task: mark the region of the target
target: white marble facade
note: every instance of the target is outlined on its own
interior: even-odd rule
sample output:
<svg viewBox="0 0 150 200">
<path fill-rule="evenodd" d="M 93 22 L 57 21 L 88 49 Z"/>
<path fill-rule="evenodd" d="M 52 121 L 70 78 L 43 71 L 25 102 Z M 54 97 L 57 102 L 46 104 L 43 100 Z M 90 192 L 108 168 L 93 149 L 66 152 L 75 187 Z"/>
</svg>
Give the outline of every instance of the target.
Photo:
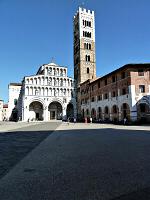
<svg viewBox="0 0 150 200">
<path fill-rule="evenodd" d="M 76 117 L 76 102 L 74 84 L 74 80 L 67 76 L 67 67 L 63 67 L 55 64 L 56 63 L 48 63 L 50 64 L 45 64 L 40 67 L 36 75 L 30 76 L 25 76 L 23 80 L 18 103 L 18 118 L 23 121 L 28 121 L 28 120 L 32 121 L 37 120 L 45 121 L 61 119 L 66 119 L 69 117 Z"/>
</svg>

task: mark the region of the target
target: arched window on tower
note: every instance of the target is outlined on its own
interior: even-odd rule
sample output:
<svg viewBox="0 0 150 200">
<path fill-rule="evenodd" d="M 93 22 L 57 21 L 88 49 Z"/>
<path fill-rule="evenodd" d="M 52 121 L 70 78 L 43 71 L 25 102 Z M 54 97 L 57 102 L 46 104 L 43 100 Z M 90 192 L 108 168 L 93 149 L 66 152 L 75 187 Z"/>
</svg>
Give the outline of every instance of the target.
<svg viewBox="0 0 150 200">
<path fill-rule="evenodd" d="M 90 62 L 90 55 L 86 55 L 85 58 L 86 62 Z"/>
<path fill-rule="evenodd" d="M 87 62 L 88 60 L 88 56 L 86 54 L 85 59 Z"/>
<path fill-rule="evenodd" d="M 87 74 L 89 74 L 89 68 L 87 68 Z"/>
<path fill-rule="evenodd" d="M 83 31 L 83 37 L 85 37 L 85 31 Z"/>
<path fill-rule="evenodd" d="M 89 50 L 91 50 L 91 44 L 89 44 Z"/>
</svg>

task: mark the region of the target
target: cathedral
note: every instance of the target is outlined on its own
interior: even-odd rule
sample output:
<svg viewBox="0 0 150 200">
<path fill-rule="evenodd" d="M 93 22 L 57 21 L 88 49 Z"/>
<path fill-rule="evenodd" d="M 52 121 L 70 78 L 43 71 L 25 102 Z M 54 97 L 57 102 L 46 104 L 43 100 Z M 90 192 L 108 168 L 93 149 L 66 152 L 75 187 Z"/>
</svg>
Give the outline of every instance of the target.
<svg viewBox="0 0 150 200">
<path fill-rule="evenodd" d="M 79 8 L 74 16 L 73 25 L 74 29 L 73 32 L 74 39 L 73 43 L 74 53 L 74 79 L 67 76 L 68 67 L 60 66 L 52 62 L 52 63 L 45 64 L 40 67 L 35 75 L 31 76 L 25 76 L 22 81 L 22 83 L 10 83 L 9 88 L 8 119 L 13 120 L 31 121 L 38 120 L 44 121 L 57 120 L 63 120 L 76 118 L 78 119 L 93 118 L 93 121 L 109 121 L 117 122 L 126 118 L 129 121 L 139 121 L 150 122 L 150 63 L 138 64 L 127 64 L 109 73 L 102 77 L 96 77 L 96 65 L 95 42 L 95 15 L 94 11 L 84 9 L 79 7 Z"/>
<path fill-rule="evenodd" d="M 54 63 L 48 63 L 50 64 L 45 64 L 40 67 L 35 75 L 31 76 L 25 76 L 21 84 L 10 83 L 9 88 L 9 101 L 10 115 L 10 119 L 15 120 L 30 121 L 41 120 L 39 121 L 60 120 L 65 120 L 68 118 L 72 118 L 76 117 L 76 102 L 74 84 L 74 80 L 67 76 L 67 67 L 61 66 Z"/>
</svg>

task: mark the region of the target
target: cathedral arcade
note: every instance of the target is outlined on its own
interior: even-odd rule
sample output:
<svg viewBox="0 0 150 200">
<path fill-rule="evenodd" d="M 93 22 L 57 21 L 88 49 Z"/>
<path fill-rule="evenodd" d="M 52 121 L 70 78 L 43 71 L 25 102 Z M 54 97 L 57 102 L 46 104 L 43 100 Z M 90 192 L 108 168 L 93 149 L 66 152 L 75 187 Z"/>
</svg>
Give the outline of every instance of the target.
<svg viewBox="0 0 150 200">
<path fill-rule="evenodd" d="M 36 75 L 24 77 L 23 81 L 18 102 L 18 117 L 24 121 L 28 121 L 28 120 L 32 121 L 37 120 L 43 121 L 56 120 L 67 119 L 67 117 L 76 117 L 76 105 L 74 85 L 74 80 L 67 76 L 67 67 L 58 66 L 54 63 L 50 63 L 44 65 L 40 67 Z"/>
</svg>

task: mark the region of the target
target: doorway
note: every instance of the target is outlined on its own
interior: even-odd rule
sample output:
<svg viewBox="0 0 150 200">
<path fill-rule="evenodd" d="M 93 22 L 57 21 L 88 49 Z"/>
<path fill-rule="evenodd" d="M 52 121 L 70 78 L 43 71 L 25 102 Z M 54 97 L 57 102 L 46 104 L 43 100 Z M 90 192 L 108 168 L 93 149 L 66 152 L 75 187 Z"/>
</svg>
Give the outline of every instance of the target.
<svg viewBox="0 0 150 200">
<path fill-rule="evenodd" d="M 50 111 L 50 119 L 52 120 L 56 119 L 56 114 L 55 113 L 57 112 L 53 111 Z"/>
</svg>

